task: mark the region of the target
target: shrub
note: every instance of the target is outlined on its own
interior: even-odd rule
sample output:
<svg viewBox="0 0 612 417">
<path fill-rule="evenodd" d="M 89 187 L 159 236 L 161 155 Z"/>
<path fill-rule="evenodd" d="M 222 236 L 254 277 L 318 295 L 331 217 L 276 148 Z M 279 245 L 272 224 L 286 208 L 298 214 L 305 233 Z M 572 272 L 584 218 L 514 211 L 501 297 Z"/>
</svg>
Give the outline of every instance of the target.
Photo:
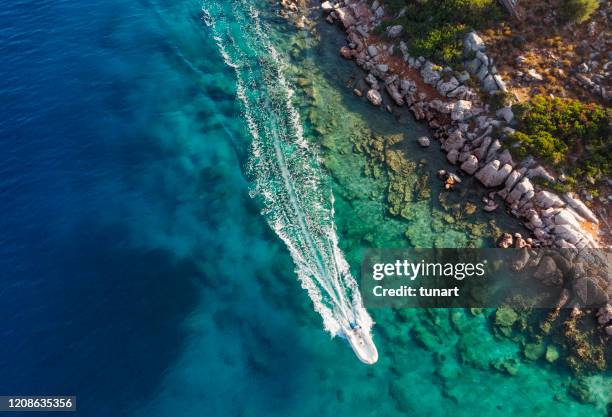
<svg viewBox="0 0 612 417">
<path fill-rule="evenodd" d="M 480 29 L 500 20 L 502 15 L 496 0 L 423 0 L 419 1 L 407 0 L 387 0 L 383 3 L 394 12 L 405 7 L 405 15 L 401 17 L 388 22 L 388 26 L 400 24 L 404 27 L 403 37 L 407 44 L 410 52 L 413 56 L 423 56 L 436 61 L 447 64 L 454 64 L 459 63 L 463 49 L 463 40 L 468 32 L 473 29 Z"/>
<path fill-rule="evenodd" d="M 599 0 L 562 0 L 560 7 L 560 13 L 562 18 L 566 21 L 570 22 L 581 23 L 588 19 L 599 6 Z"/>
<path fill-rule="evenodd" d="M 567 161 L 569 166 L 568 174 L 574 178 L 598 180 L 611 174 L 612 164 L 611 150 L 612 145 L 611 134 L 612 111 L 595 104 L 585 104 L 575 100 L 554 98 L 538 95 L 532 98 L 530 102 L 513 106 L 518 123 L 518 129 L 509 142 L 521 145 L 512 150 L 521 156 L 532 155 L 555 164 Z"/>
</svg>

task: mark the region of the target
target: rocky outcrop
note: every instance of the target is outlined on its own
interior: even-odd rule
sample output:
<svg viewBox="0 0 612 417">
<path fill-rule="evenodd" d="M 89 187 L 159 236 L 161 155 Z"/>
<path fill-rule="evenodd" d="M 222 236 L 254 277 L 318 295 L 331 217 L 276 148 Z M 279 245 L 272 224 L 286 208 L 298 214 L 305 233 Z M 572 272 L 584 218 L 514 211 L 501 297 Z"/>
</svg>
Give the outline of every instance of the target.
<svg viewBox="0 0 612 417">
<path fill-rule="evenodd" d="M 376 0 L 369 8 L 364 2 L 349 0 L 336 0 L 323 7 L 334 20 L 339 20 L 347 31 L 347 45 L 339 51 L 369 72 L 365 80 L 370 87 L 366 94 L 367 99 L 375 106 L 407 105 L 417 120 L 425 121 L 441 144 L 449 163 L 458 165 L 463 173 L 473 176 L 485 186 L 498 189 L 484 200 L 484 211 L 493 211 L 498 208 L 498 202 L 503 201 L 511 214 L 522 219 L 526 227 L 533 231 L 534 238 L 529 245 L 566 247 L 573 248 L 598 246 L 587 224 L 597 227 L 598 220 L 592 211 L 575 196 L 568 194 L 562 197 L 539 186 L 535 178 L 542 178 L 552 183 L 558 180 L 545 169 L 531 162 L 517 167 L 508 149 L 504 149 L 504 142 L 515 116 L 509 107 L 503 107 L 492 114 L 470 86 L 471 78 L 477 79 L 484 91 L 495 94 L 506 89 L 482 40 L 475 32 L 469 33 L 464 42 L 467 72 L 458 73 L 449 68 L 443 68 L 424 58 L 411 56 L 405 44 L 393 39 L 401 34 L 401 27 L 391 26 L 385 35 L 393 44 L 372 40 L 369 34 L 379 23 L 385 11 Z M 395 75 L 388 65 L 392 56 L 395 60 L 398 51 L 408 71 Z M 444 172 L 445 188 L 451 189 L 461 181 L 458 176 Z M 420 146 L 430 146 L 430 138 L 423 137 L 418 139 Z M 389 104 L 381 93 L 383 88 L 391 99 Z M 525 239 L 513 239 L 516 244 L 523 244 Z"/>
<path fill-rule="evenodd" d="M 470 32 L 466 37 L 464 41 L 464 54 L 467 58 L 464 62 L 465 68 L 480 81 L 482 88 L 489 93 L 494 93 L 500 91 L 506 92 L 507 88 L 505 83 L 497 72 L 492 59 L 485 54 L 486 46 L 480 37 L 474 32 Z"/>
<path fill-rule="evenodd" d="M 499 186 L 504 183 L 506 179 L 512 171 L 512 166 L 507 164 L 502 166 L 500 161 L 496 159 L 487 164 L 475 174 L 475 178 L 477 178 L 481 183 L 487 187 L 495 187 Z"/>
</svg>

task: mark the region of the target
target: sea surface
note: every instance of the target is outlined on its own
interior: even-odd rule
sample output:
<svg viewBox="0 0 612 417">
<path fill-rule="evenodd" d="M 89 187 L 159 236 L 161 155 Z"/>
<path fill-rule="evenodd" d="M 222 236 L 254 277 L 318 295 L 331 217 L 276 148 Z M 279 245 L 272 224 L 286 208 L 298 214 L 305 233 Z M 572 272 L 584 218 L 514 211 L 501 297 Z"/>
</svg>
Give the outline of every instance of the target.
<svg viewBox="0 0 612 417">
<path fill-rule="evenodd" d="M 254 138 L 240 98 L 239 80 L 209 19 L 232 19 L 233 14 L 215 15 L 230 3 L 241 16 L 257 16 L 265 31 L 234 46 L 254 69 L 270 56 L 251 46 L 264 41 L 279 53 L 274 63 L 294 93 L 290 104 L 319 165 L 320 181 L 333 192 L 338 243 L 355 275 L 359 266 L 359 253 L 368 247 L 492 245 L 489 236 L 474 240 L 468 226 L 433 221 L 445 215 L 433 192 L 431 199 L 405 203 L 417 221 L 389 216 L 385 198 L 388 180 L 364 175 L 365 157 L 352 151 L 355 134 L 406 135 L 409 139 L 428 132 L 409 118 L 401 125 L 393 117 L 353 97 L 346 81 L 361 76 L 351 64 L 337 57 L 342 35 L 332 26 L 320 25 L 315 32 L 298 30 L 277 16 L 277 3 L 255 0 L 0 0 L 0 395 L 77 395 L 77 416 L 183 417 L 442 416 L 605 416 L 611 379 L 603 374 L 587 379 L 594 401 L 582 404 L 567 393 L 573 378 L 563 366 L 524 360 L 518 344 L 493 335 L 490 312 L 476 314 L 461 310 L 371 310 L 380 360 L 374 367 L 360 364 L 344 340 L 332 337 L 297 278 L 295 260 L 281 236 L 271 228 L 265 200 L 250 196 L 256 193 L 257 172 L 249 172 Z M 432 149 L 427 155 L 415 145 L 405 151 L 415 162 L 426 158 L 431 172 L 444 167 L 443 156 Z M 501 363 L 510 363 L 517 372 L 504 372 Z M 499 224 L 512 227 L 512 219 L 498 218 Z M 476 215 L 470 225 L 489 221 Z"/>
</svg>

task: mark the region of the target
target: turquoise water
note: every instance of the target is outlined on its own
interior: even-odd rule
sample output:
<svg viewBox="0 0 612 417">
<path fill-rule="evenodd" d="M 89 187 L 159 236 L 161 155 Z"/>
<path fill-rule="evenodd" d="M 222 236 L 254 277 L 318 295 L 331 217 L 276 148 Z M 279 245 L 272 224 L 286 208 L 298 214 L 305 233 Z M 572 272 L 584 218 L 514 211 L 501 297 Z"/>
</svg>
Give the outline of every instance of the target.
<svg viewBox="0 0 612 417">
<path fill-rule="evenodd" d="M 5 40 L 0 84 L 6 117 L 1 121 L 3 236 L 0 344 L 0 390 L 4 393 L 71 393 L 78 396 L 78 415 L 95 416 L 452 416 L 604 416 L 610 377 L 594 376 L 586 381 L 593 387 L 594 403 L 582 405 L 567 394 L 572 377 L 560 366 L 524 360 L 517 343 L 493 335 L 490 313 L 475 315 L 463 310 L 371 310 L 380 360 L 374 367 L 360 364 L 344 340 L 331 337 L 298 280 L 292 255 L 261 213 L 266 203 L 250 197 L 254 179 L 247 173 L 253 139 L 238 98 L 235 70 L 226 64 L 197 0 L 124 2 L 64 1 L 9 2 L 0 16 Z M 431 221 L 443 215 L 435 197 L 405 203 L 416 212 L 418 221 L 389 216 L 386 201 L 387 179 L 364 176 L 365 156 L 353 152 L 354 137 L 373 128 L 380 135 L 424 133 L 408 118 L 399 128 L 392 117 L 354 98 L 345 83 L 355 73 L 352 64 L 337 58 L 339 35 L 332 27 L 323 26 L 329 43 L 320 43 L 316 36 L 296 31 L 274 15 L 274 5 L 252 1 L 269 30 L 265 35 L 282 57 L 283 73 L 296 92 L 294 105 L 310 145 L 320 150 L 321 179 L 334 192 L 338 241 L 355 275 L 362 248 L 437 243 L 457 246 L 474 239 L 464 224 Z M 426 153 L 410 146 L 409 159 L 430 161 L 427 170 L 435 171 L 444 162 L 440 153 Z M 245 61 L 267 59 L 244 49 Z M 518 370 L 514 376 L 504 371 L 503 362 Z M 469 217 L 470 225 L 483 220 Z"/>
</svg>

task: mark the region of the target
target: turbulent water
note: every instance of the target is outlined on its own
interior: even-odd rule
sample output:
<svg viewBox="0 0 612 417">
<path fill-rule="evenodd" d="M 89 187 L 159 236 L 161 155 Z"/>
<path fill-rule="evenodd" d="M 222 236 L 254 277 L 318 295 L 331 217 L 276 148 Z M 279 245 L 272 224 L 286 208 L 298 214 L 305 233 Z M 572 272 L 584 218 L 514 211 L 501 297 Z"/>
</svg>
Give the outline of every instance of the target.
<svg viewBox="0 0 612 417">
<path fill-rule="evenodd" d="M 323 318 L 325 328 L 334 336 L 351 325 L 358 325 L 366 332 L 370 331 L 372 320 L 363 306 L 359 290 L 340 249 L 334 223 L 333 196 L 328 180 L 321 169 L 317 153 L 305 138 L 299 115 L 292 103 L 293 91 L 283 72 L 285 62 L 267 37 L 271 30 L 262 21 L 256 8 L 246 0 L 227 2 L 204 2 L 203 9 L 206 24 L 212 29 L 216 43 L 227 65 L 235 70 L 237 82 L 237 95 L 243 106 L 243 113 L 253 140 L 248 170 L 254 182 L 253 194 L 263 202 L 263 213 L 269 224 L 290 250 L 302 287 L 306 289 L 317 311 Z"/>
</svg>

